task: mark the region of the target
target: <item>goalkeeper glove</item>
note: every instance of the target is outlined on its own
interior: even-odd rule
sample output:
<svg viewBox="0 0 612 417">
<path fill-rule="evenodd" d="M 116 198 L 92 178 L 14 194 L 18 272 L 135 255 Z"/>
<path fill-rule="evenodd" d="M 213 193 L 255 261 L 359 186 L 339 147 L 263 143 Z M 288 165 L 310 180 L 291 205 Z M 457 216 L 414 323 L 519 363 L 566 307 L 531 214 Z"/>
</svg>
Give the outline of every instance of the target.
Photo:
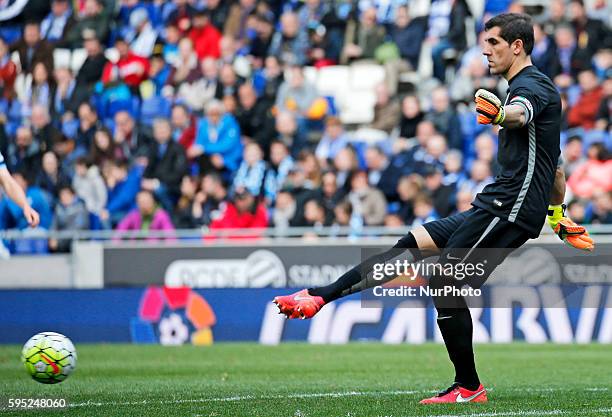
<svg viewBox="0 0 612 417">
<path fill-rule="evenodd" d="M 476 109 L 478 114 L 477 120 L 479 124 L 501 124 L 505 119 L 505 111 L 500 100 L 495 94 L 483 89 L 479 89 L 475 94 Z"/>
<path fill-rule="evenodd" d="M 563 204 L 561 205 L 550 205 L 548 209 L 548 214 L 547 219 L 550 226 L 560 239 L 568 245 L 584 251 L 592 251 L 594 248 L 594 242 L 584 227 L 577 224 L 565 216 L 565 210 L 566 206 Z"/>
</svg>

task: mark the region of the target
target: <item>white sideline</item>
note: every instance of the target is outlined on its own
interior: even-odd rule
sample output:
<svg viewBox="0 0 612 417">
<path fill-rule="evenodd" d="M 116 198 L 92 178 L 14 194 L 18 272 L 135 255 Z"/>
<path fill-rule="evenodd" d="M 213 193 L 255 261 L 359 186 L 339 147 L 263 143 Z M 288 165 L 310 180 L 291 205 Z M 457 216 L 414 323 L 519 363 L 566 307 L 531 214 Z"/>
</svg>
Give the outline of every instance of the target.
<svg viewBox="0 0 612 417">
<path fill-rule="evenodd" d="M 218 402 L 233 402 L 249 400 L 301 399 L 314 398 L 336 398 L 356 396 L 370 396 L 379 397 L 384 396 L 420 394 L 430 394 L 438 391 L 435 390 L 393 390 L 391 391 L 355 391 L 287 394 L 265 395 L 258 396 L 250 395 L 241 396 L 219 397 L 187 399 L 163 400 L 155 400 L 129 401 L 121 402 L 117 401 L 105 402 L 100 402 L 90 401 L 79 403 L 67 404 L 71 408 L 94 406 L 98 407 L 109 406 L 132 406 L 152 404 L 174 404 L 195 403 Z M 564 389 L 548 388 L 505 388 L 504 391 L 535 392 L 548 392 L 561 391 Z M 531 414 L 509 414 L 505 413 L 501 414 L 490 413 L 488 414 L 470 414 L 462 417 L 486 417 L 521 415 L 533 415 Z M 607 391 L 608 387 L 590 387 L 583 390 L 589 392 Z M 442 417 L 461 417 L 463 416 L 439 416 Z M 492 393 L 495 389 L 488 389 Z"/>
<path fill-rule="evenodd" d="M 593 413 L 600 414 L 612 412 L 612 408 L 601 408 L 597 409 L 587 409 L 567 411 L 558 409 L 548 410 L 538 410 L 498 412 L 467 414 L 440 415 L 434 417 L 503 417 L 526 416 L 546 416 L 571 414 L 575 415 L 578 414 Z"/>
</svg>

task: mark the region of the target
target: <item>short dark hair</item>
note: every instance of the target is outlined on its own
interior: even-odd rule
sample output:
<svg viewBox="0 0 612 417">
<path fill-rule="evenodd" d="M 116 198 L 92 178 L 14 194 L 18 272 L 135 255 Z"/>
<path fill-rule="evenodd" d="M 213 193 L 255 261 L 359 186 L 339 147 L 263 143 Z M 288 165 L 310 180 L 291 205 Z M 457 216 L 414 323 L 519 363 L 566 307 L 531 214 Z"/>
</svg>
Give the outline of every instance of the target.
<svg viewBox="0 0 612 417">
<path fill-rule="evenodd" d="M 500 27 L 500 36 L 509 43 L 511 43 L 518 39 L 522 40 L 524 49 L 527 55 L 531 55 L 534 44 L 534 39 L 533 22 L 530 16 L 526 14 L 516 13 L 503 13 L 492 18 L 485 23 L 485 30 L 487 31 L 494 27 Z"/>
</svg>

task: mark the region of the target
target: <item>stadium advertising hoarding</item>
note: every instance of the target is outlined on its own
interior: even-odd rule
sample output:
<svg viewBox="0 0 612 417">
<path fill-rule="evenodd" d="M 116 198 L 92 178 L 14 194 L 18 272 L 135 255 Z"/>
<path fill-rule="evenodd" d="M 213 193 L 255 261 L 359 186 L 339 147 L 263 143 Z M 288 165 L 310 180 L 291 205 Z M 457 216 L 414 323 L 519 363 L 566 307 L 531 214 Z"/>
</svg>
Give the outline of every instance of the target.
<svg viewBox="0 0 612 417">
<path fill-rule="evenodd" d="M 194 245 L 190 246 L 158 245 L 123 246 L 109 245 L 103 249 L 104 287 L 153 285 L 184 286 L 195 288 L 228 288 L 309 287 L 327 285 L 364 258 L 384 249 L 354 245 L 245 245 L 211 246 Z M 612 243 L 599 243 L 594 254 L 585 254 L 556 243 L 530 243 L 512 253 L 488 281 L 487 285 L 523 283 L 529 285 L 554 284 L 608 284 L 612 282 Z"/>
<path fill-rule="evenodd" d="M 429 341 L 441 341 L 435 322 L 435 312 L 431 304 L 423 300 L 405 300 L 394 306 L 381 303 L 365 307 L 357 294 L 328 305 L 311 320 L 285 320 L 270 301 L 278 293 L 278 289 L 198 289 L 151 286 L 146 288 L 133 288 L 94 290 L 46 290 L 0 291 L 0 343 L 22 343 L 34 333 L 51 330 L 67 335 L 76 343 L 93 342 L 120 342 L 205 345 L 225 341 L 246 341 L 274 344 L 290 341 L 339 344 L 351 341 L 381 341 L 387 343 L 423 343 Z M 609 286 L 591 285 L 574 292 L 573 302 L 553 308 L 543 308 L 550 286 L 533 286 L 528 307 L 523 307 L 524 298 L 513 299 L 512 294 L 502 287 L 482 289 L 487 297 L 494 290 L 506 294 L 507 308 L 472 308 L 475 342 L 501 343 L 524 340 L 530 343 L 552 342 L 557 343 L 612 343 L 612 291 Z M 597 305 L 593 305 L 592 296 L 589 292 L 598 292 Z M 561 285 L 553 287 L 558 291 L 565 291 L 567 286 Z"/>
</svg>

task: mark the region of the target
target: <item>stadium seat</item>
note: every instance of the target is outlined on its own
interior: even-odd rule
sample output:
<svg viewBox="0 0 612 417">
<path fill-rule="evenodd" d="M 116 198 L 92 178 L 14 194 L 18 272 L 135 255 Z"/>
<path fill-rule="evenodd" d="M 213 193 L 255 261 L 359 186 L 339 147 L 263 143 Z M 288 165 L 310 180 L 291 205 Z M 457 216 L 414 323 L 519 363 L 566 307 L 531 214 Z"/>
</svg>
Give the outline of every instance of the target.
<svg viewBox="0 0 612 417">
<path fill-rule="evenodd" d="M 163 117 L 165 118 L 170 117 L 171 109 L 171 104 L 168 100 L 163 97 L 155 96 L 150 98 L 143 101 L 140 110 L 140 117 L 141 123 L 149 126 L 152 125 L 154 119 L 158 117 Z"/>
<path fill-rule="evenodd" d="M 349 68 L 346 66 L 329 66 L 320 69 L 319 72 L 316 85 L 318 93 L 325 96 L 333 96 L 337 101 L 339 97 L 339 93 L 349 89 Z"/>
<path fill-rule="evenodd" d="M 58 48 L 53 51 L 54 66 L 57 70 L 57 68 L 71 68 L 71 51 L 68 49 Z"/>
<path fill-rule="evenodd" d="M 385 70 L 381 65 L 371 64 L 355 64 L 350 66 L 350 88 L 354 90 L 374 90 L 376 86 L 385 80 Z"/>
<path fill-rule="evenodd" d="M 373 91 L 348 91 L 343 94 L 342 102 L 340 106 L 340 118 L 343 124 L 362 124 L 372 122 L 374 115 L 374 107 L 376 99 L 375 95 Z"/>
<path fill-rule="evenodd" d="M 70 67 L 71 68 L 73 73 L 76 74 L 80 69 L 83 64 L 87 58 L 87 54 L 86 50 L 81 48 L 82 49 L 77 49 L 73 50 L 71 58 Z"/>
</svg>

